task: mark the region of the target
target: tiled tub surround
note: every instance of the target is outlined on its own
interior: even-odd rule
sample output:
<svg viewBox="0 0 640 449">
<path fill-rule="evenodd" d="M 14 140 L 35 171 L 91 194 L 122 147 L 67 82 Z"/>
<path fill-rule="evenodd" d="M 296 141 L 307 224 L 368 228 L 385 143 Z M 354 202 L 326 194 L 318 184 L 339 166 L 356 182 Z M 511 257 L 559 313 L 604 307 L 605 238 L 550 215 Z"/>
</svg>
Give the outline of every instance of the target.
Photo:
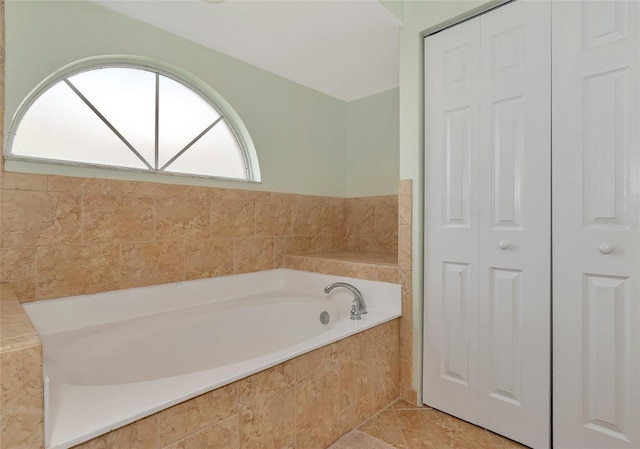
<svg viewBox="0 0 640 449">
<path fill-rule="evenodd" d="M 0 449 L 41 449 L 43 445 L 43 428 L 44 422 L 43 409 L 42 354 L 41 342 L 35 330 L 14 293 L 8 284 L 0 284 L 0 402 L 1 420 Z"/>
<path fill-rule="evenodd" d="M 55 298 L 188 280 L 267 270 L 283 267 L 285 253 L 349 249 L 375 251 L 395 251 L 397 247 L 397 220 L 398 200 L 396 195 L 348 199 L 317 196 L 87 178 L 0 172 L 0 282 L 10 282 L 21 302 Z"/>
<path fill-rule="evenodd" d="M 368 419 L 394 400 L 398 393 L 398 321 L 397 319 L 301 356 L 175 406 L 80 445 L 74 449 L 319 449 L 325 449 L 339 437 Z"/>
<path fill-rule="evenodd" d="M 384 348 L 393 348 L 375 382 L 368 386 L 371 370 L 379 363 L 366 333 L 351 337 L 355 343 L 344 343 L 340 340 L 398 317 L 401 312 L 400 285 L 280 269 L 270 271 L 104 293 L 87 296 L 26 304 L 25 308 L 39 332 L 44 348 L 44 373 L 50 377 L 46 421 L 47 447 L 66 448 L 215 388 L 220 387 L 277 364 L 285 371 L 291 358 L 330 344 L 332 353 L 349 347 L 348 359 L 366 354 L 357 369 L 340 381 L 353 386 L 325 393 L 342 397 L 340 405 L 332 406 L 327 417 L 315 416 L 313 401 L 323 401 L 309 392 L 307 423 L 335 419 L 343 411 L 343 429 L 386 405 L 399 395 L 399 323 L 383 325 L 393 330 L 391 341 L 376 341 Z M 323 292 L 324 285 L 338 281 L 350 282 L 361 289 L 370 311 L 359 322 L 348 318 L 353 295 L 345 289 L 337 289 L 327 296 Z M 325 327 L 319 323 L 319 312 L 327 309 L 335 321 Z M 332 363 L 323 356 L 330 379 L 339 378 L 340 369 L 329 369 Z M 280 404 L 274 403 L 272 409 L 260 411 L 267 416 L 280 414 Z M 350 395 L 364 401 L 364 390 L 371 394 L 366 403 L 352 402 Z M 273 387 L 257 384 L 248 394 Z M 311 440 L 307 445 L 291 447 L 324 447 Z M 315 369 L 296 377 L 316 376 Z M 389 334 L 374 328 L 369 335 Z M 251 380 L 242 380 L 239 385 L 251 384 Z M 323 383 L 312 388 L 328 387 Z M 228 331 L 219 334 L 224 326 Z"/>
</svg>

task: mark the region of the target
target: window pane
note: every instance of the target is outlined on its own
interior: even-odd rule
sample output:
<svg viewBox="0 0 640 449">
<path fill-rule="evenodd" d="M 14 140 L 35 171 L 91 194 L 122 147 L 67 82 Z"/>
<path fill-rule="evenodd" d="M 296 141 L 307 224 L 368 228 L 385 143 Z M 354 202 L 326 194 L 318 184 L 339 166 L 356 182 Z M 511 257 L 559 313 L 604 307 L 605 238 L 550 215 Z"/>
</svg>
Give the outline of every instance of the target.
<svg viewBox="0 0 640 449">
<path fill-rule="evenodd" d="M 16 155 L 120 166 L 135 168 L 147 168 L 77 95 L 63 82 L 59 82 L 39 97 L 24 115 L 13 141 L 12 153 Z"/>
<path fill-rule="evenodd" d="M 162 166 L 203 131 L 221 115 L 206 101 L 187 87 L 167 77 L 160 76 L 159 115 L 159 143 L 160 167 Z"/>
<path fill-rule="evenodd" d="M 197 91 L 180 82 L 144 67 L 97 67 L 62 79 L 38 96 L 23 115 L 11 142 L 11 155 L 128 168 L 158 170 L 184 149 L 189 148 L 165 171 L 246 180 L 248 176 L 244 149 L 218 111 L 216 104 Z M 159 118 L 156 122 L 156 105 Z M 156 102 L 156 79 L 158 92 Z M 190 144 L 202 134 L 193 145 Z"/>
<path fill-rule="evenodd" d="M 139 69 L 123 68 L 104 68 L 80 73 L 68 79 L 147 161 L 150 165 L 154 167 L 155 157 L 155 73 Z"/>
<path fill-rule="evenodd" d="M 224 121 L 220 122 L 170 165 L 166 169 L 166 171 L 243 179 L 247 178 L 244 161 L 238 149 L 238 145 L 234 135 Z"/>
</svg>

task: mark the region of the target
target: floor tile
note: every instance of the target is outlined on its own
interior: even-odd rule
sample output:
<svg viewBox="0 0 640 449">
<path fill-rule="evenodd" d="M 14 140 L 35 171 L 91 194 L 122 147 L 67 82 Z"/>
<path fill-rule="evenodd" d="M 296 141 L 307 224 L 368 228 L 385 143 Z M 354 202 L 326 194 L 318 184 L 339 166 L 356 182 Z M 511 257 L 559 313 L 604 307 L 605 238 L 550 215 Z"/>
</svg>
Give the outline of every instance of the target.
<svg viewBox="0 0 640 449">
<path fill-rule="evenodd" d="M 360 426 L 359 430 L 366 432 L 392 445 L 398 449 L 528 449 L 527 447 L 501 436 L 442 412 L 426 407 L 419 407 L 399 399 L 380 413 Z"/>
<path fill-rule="evenodd" d="M 392 409 L 388 408 L 372 418 L 359 427 L 359 430 L 367 433 L 390 444 L 399 449 L 406 449 L 406 446 L 401 428 L 397 419 L 395 413 Z"/>
<path fill-rule="evenodd" d="M 495 443 L 497 449 L 529 449 L 528 447 L 502 436 L 489 431 L 486 432 L 491 436 Z"/>
</svg>

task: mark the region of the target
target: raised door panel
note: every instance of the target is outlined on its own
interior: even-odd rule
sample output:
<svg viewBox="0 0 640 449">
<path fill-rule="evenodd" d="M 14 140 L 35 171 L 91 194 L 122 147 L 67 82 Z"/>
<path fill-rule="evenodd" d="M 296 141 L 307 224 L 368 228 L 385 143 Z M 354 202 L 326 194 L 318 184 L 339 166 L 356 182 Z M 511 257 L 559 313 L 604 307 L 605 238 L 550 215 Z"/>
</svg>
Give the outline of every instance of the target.
<svg viewBox="0 0 640 449">
<path fill-rule="evenodd" d="M 444 188 L 443 193 L 444 219 L 443 226 L 450 228 L 469 228 L 471 224 L 470 215 L 471 200 L 470 183 L 470 150 L 471 143 L 470 139 L 471 111 L 468 107 L 443 112 L 444 129 L 443 144 L 443 156 Z"/>
<path fill-rule="evenodd" d="M 441 320 L 444 328 L 441 369 L 440 375 L 442 379 L 460 384 L 465 387 L 469 386 L 469 354 L 472 337 L 469 333 L 470 316 L 468 312 L 471 305 L 469 299 L 471 289 L 469 283 L 469 265 L 444 262 L 443 269 L 442 290 L 443 294 L 441 298 L 442 309 Z"/>
<path fill-rule="evenodd" d="M 614 1 L 553 2 L 553 90 L 554 94 L 553 213 L 554 253 L 553 257 L 554 401 L 554 447 L 559 449 L 640 448 L 640 259 L 640 2 Z"/>
<path fill-rule="evenodd" d="M 582 350 L 584 389 L 582 414 L 585 427 L 620 440 L 629 440 L 628 434 L 632 429 L 627 428 L 630 422 L 627 418 L 628 409 L 625 405 L 629 392 L 630 383 L 628 382 L 629 358 L 627 353 L 629 342 L 625 336 L 629 333 L 627 318 L 630 309 L 629 305 L 628 278 L 623 277 L 603 276 L 584 274 L 583 279 L 582 317 L 583 321 Z"/>
<path fill-rule="evenodd" d="M 489 383 L 487 392 L 491 398 L 522 408 L 523 371 L 522 366 L 522 342 L 524 298 L 523 283 L 523 274 L 521 270 L 491 269 L 490 274 L 488 325 L 490 332 L 488 342 L 486 363 L 490 371 L 488 375 Z"/>
<path fill-rule="evenodd" d="M 493 132 L 490 151 L 491 170 L 490 177 L 491 182 L 490 227 L 494 229 L 499 228 L 505 228 L 522 229 L 522 202 L 523 158 L 525 143 L 523 116 L 525 101 L 522 95 L 513 97 L 496 101 L 491 103 L 491 125 Z"/>
<path fill-rule="evenodd" d="M 616 70 L 597 73 L 583 78 L 583 166 L 582 180 L 584 226 L 596 228 L 608 227 L 614 225 L 624 225 L 627 221 L 627 202 L 629 185 L 624 180 L 629 176 L 626 169 L 629 165 L 629 153 L 626 149 L 628 143 L 625 138 L 628 131 L 627 103 L 629 99 L 629 71 L 626 67 Z"/>
</svg>

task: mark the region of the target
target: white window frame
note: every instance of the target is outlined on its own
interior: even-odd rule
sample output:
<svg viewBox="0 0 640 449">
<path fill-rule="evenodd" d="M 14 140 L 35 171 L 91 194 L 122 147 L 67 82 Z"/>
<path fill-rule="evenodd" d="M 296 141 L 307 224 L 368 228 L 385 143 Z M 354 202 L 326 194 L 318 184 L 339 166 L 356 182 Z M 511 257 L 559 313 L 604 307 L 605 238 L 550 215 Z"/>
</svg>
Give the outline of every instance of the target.
<svg viewBox="0 0 640 449">
<path fill-rule="evenodd" d="M 161 63 L 146 57 L 134 56 L 102 56 L 83 59 L 68 65 L 55 72 L 39 84 L 20 104 L 9 125 L 6 137 L 4 158 L 8 162 L 21 162 L 72 167 L 81 167 L 147 174 L 192 178 L 207 178 L 228 181 L 261 183 L 261 175 L 256 150 L 248 130 L 233 107 L 216 91 L 206 82 L 183 69 L 165 62 Z M 142 169 L 102 164 L 43 158 L 12 154 L 12 144 L 17 131 L 24 116 L 32 105 L 51 87 L 67 78 L 80 73 L 102 68 L 131 68 L 157 73 L 181 84 L 190 89 L 210 104 L 221 116 L 236 138 L 246 169 L 246 179 L 198 174 L 180 173 L 151 169 Z"/>
</svg>

